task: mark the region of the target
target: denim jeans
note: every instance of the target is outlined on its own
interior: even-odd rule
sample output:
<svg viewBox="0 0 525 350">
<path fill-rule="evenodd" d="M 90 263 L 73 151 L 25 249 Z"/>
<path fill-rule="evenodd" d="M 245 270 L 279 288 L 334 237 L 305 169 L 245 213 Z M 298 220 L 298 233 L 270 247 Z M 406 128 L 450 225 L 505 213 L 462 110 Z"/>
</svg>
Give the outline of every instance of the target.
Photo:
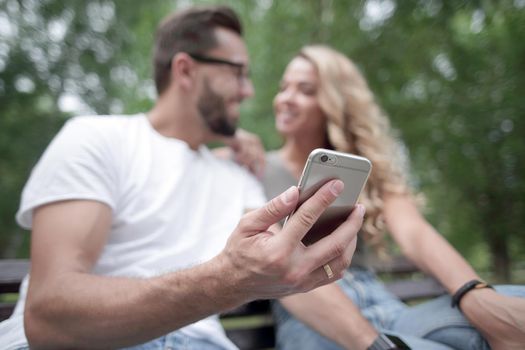
<svg viewBox="0 0 525 350">
<path fill-rule="evenodd" d="M 223 350 L 222 346 L 210 342 L 205 339 L 199 339 L 190 337 L 178 331 L 173 332 L 143 344 L 123 349 L 124 350 Z"/>
<path fill-rule="evenodd" d="M 176 331 L 143 344 L 131 347 L 125 348 L 122 350 L 222 350 L 222 347 L 209 342 L 204 339 L 199 339 L 191 338 Z M 19 350 L 29 350 L 29 346 L 16 349 Z"/>
<path fill-rule="evenodd" d="M 350 268 L 338 283 L 346 294 L 359 308 L 364 316 L 378 331 L 399 336 L 413 349 L 436 350 L 488 350 L 489 346 L 480 334 L 457 309 L 450 306 L 450 296 L 443 296 L 430 301 L 413 306 L 407 306 L 386 290 L 383 284 L 379 281 L 374 273 L 360 268 Z M 275 302 L 273 308 L 278 329 L 277 334 L 277 349 L 288 350 L 300 349 L 311 350 L 326 349 L 330 350 L 341 349 L 338 345 L 322 336 L 291 316 L 279 303 Z M 495 286 L 498 292 L 508 295 L 525 297 L 525 286 Z"/>
</svg>

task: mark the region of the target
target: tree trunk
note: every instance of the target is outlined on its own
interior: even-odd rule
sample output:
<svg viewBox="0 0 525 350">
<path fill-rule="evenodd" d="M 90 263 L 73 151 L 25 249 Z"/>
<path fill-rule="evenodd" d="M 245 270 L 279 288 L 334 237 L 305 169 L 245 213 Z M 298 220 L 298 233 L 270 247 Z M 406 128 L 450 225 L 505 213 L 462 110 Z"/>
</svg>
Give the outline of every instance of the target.
<svg viewBox="0 0 525 350">
<path fill-rule="evenodd" d="M 511 265 L 508 247 L 508 243 L 506 237 L 502 237 L 498 235 L 494 235 L 489 237 L 489 247 L 491 255 L 491 259 L 493 264 L 493 276 L 494 282 L 501 283 L 511 283 L 511 277 L 510 273 L 511 269 Z"/>
</svg>

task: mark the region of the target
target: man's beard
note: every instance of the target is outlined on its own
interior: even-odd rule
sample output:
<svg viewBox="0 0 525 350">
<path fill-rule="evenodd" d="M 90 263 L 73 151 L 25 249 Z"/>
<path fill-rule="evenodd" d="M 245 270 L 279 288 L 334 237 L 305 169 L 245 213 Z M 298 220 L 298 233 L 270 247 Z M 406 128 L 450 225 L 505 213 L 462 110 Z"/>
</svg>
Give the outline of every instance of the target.
<svg viewBox="0 0 525 350">
<path fill-rule="evenodd" d="M 208 82 L 204 80 L 204 90 L 198 101 L 197 107 L 202 118 L 210 130 L 216 134 L 226 136 L 232 136 L 235 134 L 237 126 L 235 122 L 230 121 L 226 109 L 224 98 L 214 92 L 210 87 Z"/>
</svg>

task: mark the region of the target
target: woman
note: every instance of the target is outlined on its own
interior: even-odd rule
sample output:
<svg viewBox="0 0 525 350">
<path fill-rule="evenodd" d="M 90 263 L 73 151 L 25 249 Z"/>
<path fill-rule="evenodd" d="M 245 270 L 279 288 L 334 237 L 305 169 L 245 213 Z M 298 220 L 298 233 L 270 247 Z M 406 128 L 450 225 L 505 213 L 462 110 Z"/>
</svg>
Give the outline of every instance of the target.
<svg viewBox="0 0 525 350">
<path fill-rule="evenodd" d="M 276 128 L 284 139 L 284 144 L 279 150 L 268 153 L 263 181 L 268 198 L 297 182 L 309 153 L 315 148 L 324 147 L 368 157 L 373 164 L 373 170 L 360 200 L 366 207 L 367 216 L 360 236 L 361 240 L 351 266 L 344 278 L 338 282 L 308 293 L 284 298 L 275 308 L 278 330 L 278 346 L 283 349 L 384 349 L 392 348 L 379 344 L 385 339 L 381 332 L 398 335 L 414 349 L 488 349 L 490 345 L 494 349 L 523 349 L 525 336 L 525 287 L 511 286 L 486 287 L 473 269 L 420 214 L 408 187 L 398 145 L 390 135 L 389 122 L 377 104 L 363 77 L 353 63 L 342 54 L 326 46 L 307 46 L 288 64 L 274 102 Z M 370 270 L 368 262 L 371 252 L 380 253 L 384 250 L 384 232 L 389 233 L 401 249 L 402 253 L 424 271 L 436 277 L 452 296 L 461 288 L 466 291 L 460 301 L 461 310 L 450 307 L 450 295 L 415 307 L 409 307 L 388 293 Z"/>
</svg>

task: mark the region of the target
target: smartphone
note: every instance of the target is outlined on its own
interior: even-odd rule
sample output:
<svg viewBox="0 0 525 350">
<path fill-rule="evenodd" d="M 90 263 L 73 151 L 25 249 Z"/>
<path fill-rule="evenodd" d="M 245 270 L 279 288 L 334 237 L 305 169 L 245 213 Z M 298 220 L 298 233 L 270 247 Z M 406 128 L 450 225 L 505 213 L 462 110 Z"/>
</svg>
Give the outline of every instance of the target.
<svg viewBox="0 0 525 350">
<path fill-rule="evenodd" d="M 339 179 L 344 182 L 344 190 L 336 199 L 325 211 L 303 238 L 302 242 L 306 245 L 311 245 L 335 230 L 343 221 L 345 221 L 355 206 L 361 192 L 364 187 L 370 173 L 372 166 L 371 162 L 366 158 L 346 153 L 339 152 L 326 149 L 315 149 L 309 155 L 298 184 L 299 192 L 299 202 L 296 210 L 321 187 L 327 182 L 334 179 Z M 293 215 L 293 211 L 286 219 L 284 223 Z"/>
</svg>

